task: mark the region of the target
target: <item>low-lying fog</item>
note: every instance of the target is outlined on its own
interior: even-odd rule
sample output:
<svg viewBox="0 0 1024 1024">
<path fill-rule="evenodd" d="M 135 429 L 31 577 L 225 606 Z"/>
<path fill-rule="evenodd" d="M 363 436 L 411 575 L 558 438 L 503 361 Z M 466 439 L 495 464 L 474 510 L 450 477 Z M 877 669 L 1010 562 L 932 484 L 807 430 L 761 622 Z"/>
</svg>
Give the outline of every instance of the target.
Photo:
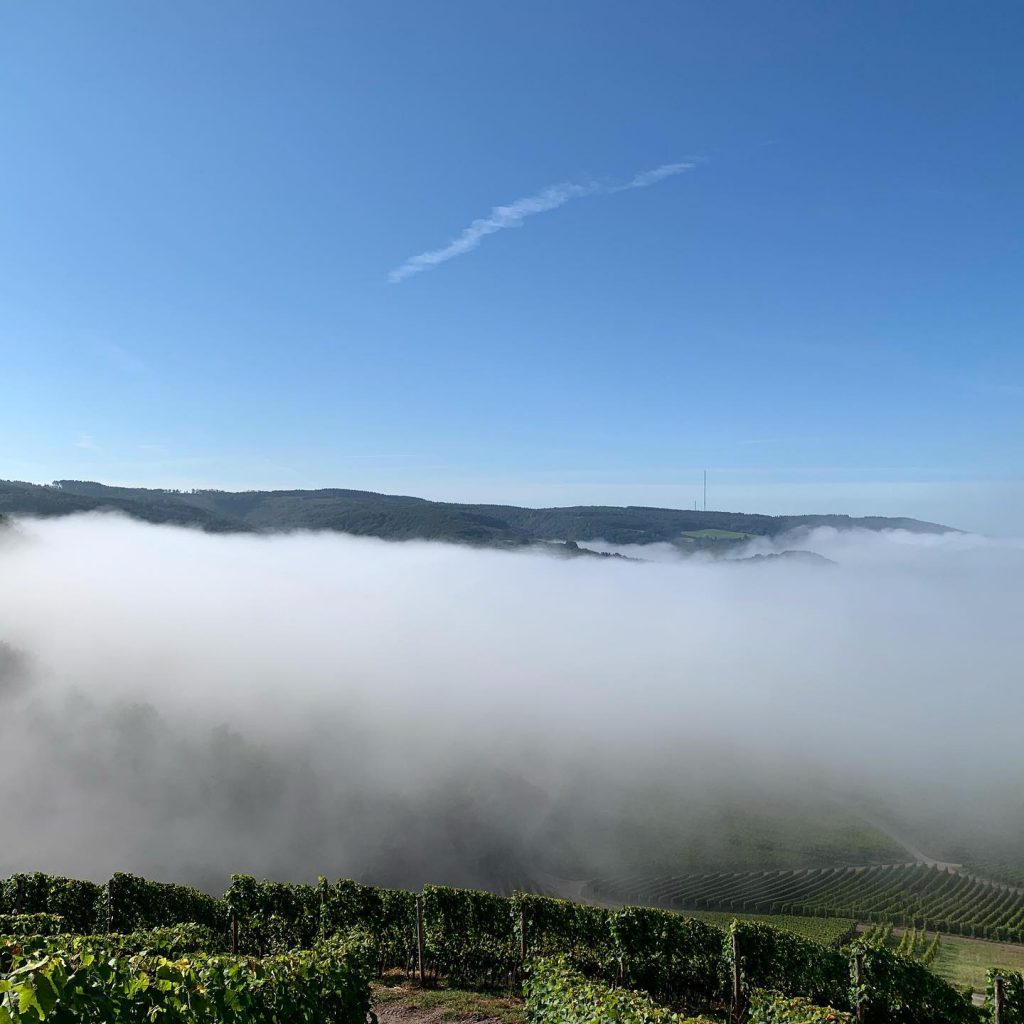
<svg viewBox="0 0 1024 1024">
<path fill-rule="evenodd" d="M 217 536 L 101 515 L 16 522 L 0 535 L 0 816 L 4 823 L 0 871 L 39 869 L 102 878 L 117 868 L 218 887 L 232 870 L 293 879 L 346 875 L 393 884 L 444 881 L 500 887 L 547 873 L 575 877 L 670 862 L 692 829 L 704 831 L 701 857 L 715 859 L 708 807 L 833 804 L 894 809 L 949 824 L 950 834 L 1024 821 L 1016 780 L 1022 768 L 1024 546 L 967 535 L 816 531 L 748 545 L 745 554 L 811 549 L 837 564 L 682 559 L 668 546 L 622 550 L 651 562 L 499 552 L 428 543 L 391 543 L 332 534 Z"/>
</svg>

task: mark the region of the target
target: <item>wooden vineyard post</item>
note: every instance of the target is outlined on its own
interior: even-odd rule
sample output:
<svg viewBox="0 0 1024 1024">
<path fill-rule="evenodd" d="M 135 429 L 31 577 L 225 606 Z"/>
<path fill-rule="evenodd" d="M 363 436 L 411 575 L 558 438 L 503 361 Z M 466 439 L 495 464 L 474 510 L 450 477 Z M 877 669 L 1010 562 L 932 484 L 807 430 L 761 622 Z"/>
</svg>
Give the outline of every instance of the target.
<svg viewBox="0 0 1024 1024">
<path fill-rule="evenodd" d="M 854 970 L 856 997 L 856 1017 L 859 1022 L 863 1022 L 865 1017 L 865 1001 L 863 988 L 864 984 L 863 961 L 863 954 L 859 952 L 854 955 Z"/>
<path fill-rule="evenodd" d="M 418 894 L 415 901 L 416 917 L 416 931 L 418 974 L 419 984 L 421 988 L 426 986 L 425 971 L 424 942 L 423 928 L 422 897 Z"/>
<path fill-rule="evenodd" d="M 733 965 L 732 974 L 732 1016 L 734 1024 L 742 1024 L 745 1016 L 743 998 L 741 964 L 738 934 L 734 930 L 731 937 Z"/>
<path fill-rule="evenodd" d="M 521 907 L 519 916 L 520 930 L 520 958 L 524 967 L 527 959 L 527 938 L 525 909 Z"/>
<path fill-rule="evenodd" d="M 1005 997 L 1004 988 L 1004 980 L 1002 976 L 996 975 L 993 980 L 993 1024 L 1004 1024 L 1005 1017 L 1004 1012 Z"/>
<path fill-rule="evenodd" d="M 231 926 L 231 948 L 233 956 L 238 954 L 238 919 L 236 913 L 232 911 L 230 924 Z"/>
<path fill-rule="evenodd" d="M 23 900 L 24 890 L 24 879 L 19 875 L 16 882 L 16 896 L 15 913 L 19 915 L 23 913 L 24 899 Z"/>
<path fill-rule="evenodd" d="M 106 930 L 109 935 L 113 930 L 113 903 L 111 887 L 108 881 L 107 887 L 106 900 Z"/>
</svg>

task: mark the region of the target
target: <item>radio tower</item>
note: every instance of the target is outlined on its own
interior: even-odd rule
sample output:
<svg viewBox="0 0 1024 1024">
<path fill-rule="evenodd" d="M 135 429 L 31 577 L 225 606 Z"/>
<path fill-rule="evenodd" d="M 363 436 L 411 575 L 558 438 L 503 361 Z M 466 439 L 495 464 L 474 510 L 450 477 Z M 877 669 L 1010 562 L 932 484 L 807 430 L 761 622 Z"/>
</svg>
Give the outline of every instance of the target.
<svg viewBox="0 0 1024 1024">
<path fill-rule="evenodd" d="M 703 509 L 706 513 L 707 509 L 707 473 L 706 468 L 703 473 Z"/>
</svg>

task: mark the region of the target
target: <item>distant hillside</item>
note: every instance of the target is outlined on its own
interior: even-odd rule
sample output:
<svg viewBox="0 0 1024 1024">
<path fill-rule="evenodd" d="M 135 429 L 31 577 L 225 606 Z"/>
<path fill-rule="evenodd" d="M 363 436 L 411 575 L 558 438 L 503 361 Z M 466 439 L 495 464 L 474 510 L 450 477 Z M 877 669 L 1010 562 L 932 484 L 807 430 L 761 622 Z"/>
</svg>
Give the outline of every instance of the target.
<svg viewBox="0 0 1024 1024">
<path fill-rule="evenodd" d="M 899 528 L 916 532 L 942 532 L 949 528 L 913 519 L 832 515 L 776 516 L 726 512 L 704 512 L 645 507 L 583 506 L 537 509 L 512 506 L 455 504 L 410 497 L 340 489 L 232 492 L 209 490 L 183 492 L 153 489 L 114 487 L 87 481 L 62 480 L 48 486 L 0 480 L 0 515 L 56 516 L 91 510 L 115 510 L 143 521 L 193 526 L 212 532 L 278 532 L 301 529 L 326 530 L 397 540 L 426 539 L 495 547 L 516 547 L 552 540 L 586 542 L 600 539 L 616 545 L 667 542 L 683 547 L 716 548 L 754 536 L 772 536 L 796 528 L 822 526 L 873 529 Z"/>
</svg>

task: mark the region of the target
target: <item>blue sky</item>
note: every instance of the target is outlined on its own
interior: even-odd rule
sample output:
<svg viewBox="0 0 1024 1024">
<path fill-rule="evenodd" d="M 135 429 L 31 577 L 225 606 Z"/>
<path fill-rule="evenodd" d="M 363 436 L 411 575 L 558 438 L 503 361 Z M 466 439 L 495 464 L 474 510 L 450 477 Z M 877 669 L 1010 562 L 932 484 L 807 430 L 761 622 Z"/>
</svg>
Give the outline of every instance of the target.
<svg viewBox="0 0 1024 1024">
<path fill-rule="evenodd" d="M 710 506 L 772 512 L 834 511 L 916 515 L 981 529 L 1017 529 L 1022 511 L 1024 132 L 1023 7 L 1016 3 L 498 3 L 35 2 L 0 6 L 0 341 L 5 385 L 0 411 L 0 476 L 45 481 L 61 476 L 164 486 L 359 487 L 444 498 L 547 504 L 586 502 L 692 505 L 707 466 Z M 421 270 L 418 255 L 442 250 L 469 228 L 478 245 Z M 677 164 L 691 165 L 650 181 L 635 177 Z"/>
</svg>

